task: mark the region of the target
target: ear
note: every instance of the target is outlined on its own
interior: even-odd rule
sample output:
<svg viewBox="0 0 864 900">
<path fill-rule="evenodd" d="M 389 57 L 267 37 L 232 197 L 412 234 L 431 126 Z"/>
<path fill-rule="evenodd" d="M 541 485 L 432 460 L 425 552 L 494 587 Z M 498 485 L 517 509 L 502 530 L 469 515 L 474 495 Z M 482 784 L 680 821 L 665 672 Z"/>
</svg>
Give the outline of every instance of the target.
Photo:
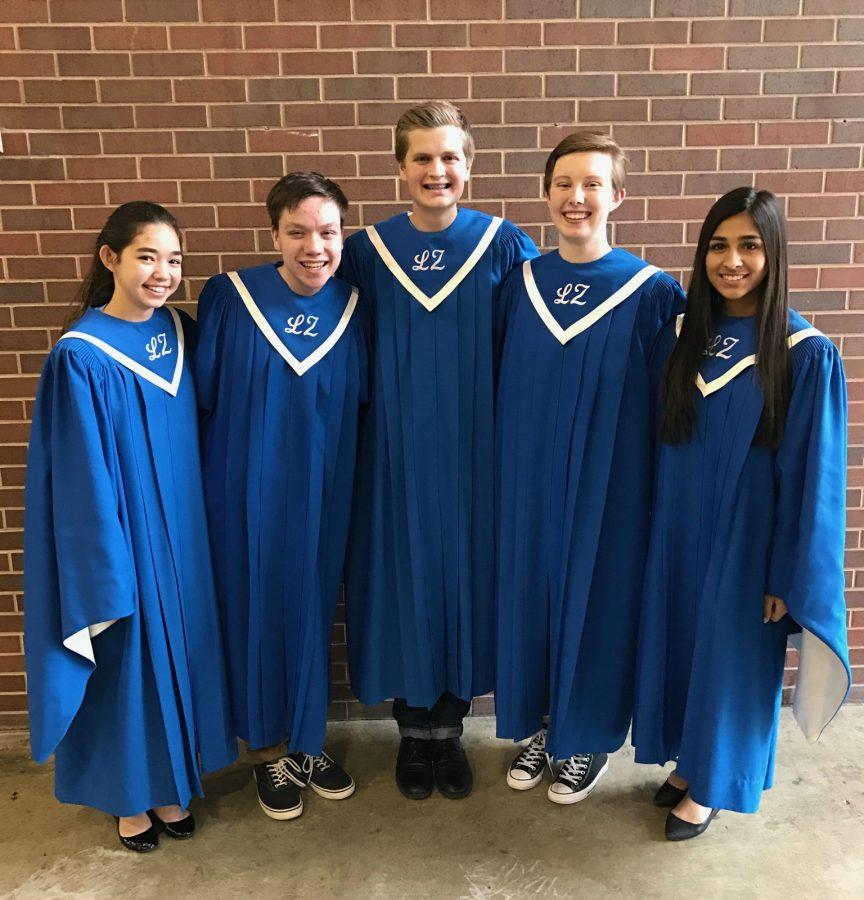
<svg viewBox="0 0 864 900">
<path fill-rule="evenodd" d="M 279 250 L 278 241 L 279 230 L 275 228 L 271 228 L 271 236 L 273 241 L 273 245 L 275 250 Z"/>
<path fill-rule="evenodd" d="M 470 178 L 471 170 L 473 162 L 473 159 L 469 160 L 466 157 L 466 172 L 465 181 L 467 182 Z"/>
<path fill-rule="evenodd" d="M 400 180 L 406 183 L 407 178 L 405 166 L 404 162 L 398 163 L 399 167 Z"/>
<path fill-rule="evenodd" d="M 99 249 L 99 258 L 102 263 L 108 270 L 113 272 L 119 258 L 117 254 L 106 244 L 103 244 Z"/>
<path fill-rule="evenodd" d="M 613 192 L 613 204 L 611 210 L 617 209 L 623 202 L 626 196 L 626 191 L 623 187 L 619 192 Z"/>
</svg>

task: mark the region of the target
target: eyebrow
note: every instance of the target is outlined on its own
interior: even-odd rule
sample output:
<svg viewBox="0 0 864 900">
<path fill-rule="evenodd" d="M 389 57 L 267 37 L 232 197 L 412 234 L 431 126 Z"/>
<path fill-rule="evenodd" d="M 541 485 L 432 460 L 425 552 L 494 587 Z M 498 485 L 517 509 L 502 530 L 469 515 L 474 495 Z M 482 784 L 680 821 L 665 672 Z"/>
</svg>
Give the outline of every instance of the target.
<svg viewBox="0 0 864 900">
<path fill-rule="evenodd" d="M 155 248 L 147 247 L 140 247 L 136 249 L 136 252 L 147 252 L 155 254 L 158 254 L 159 251 Z M 179 250 L 171 251 L 169 255 L 182 256 L 182 252 Z"/>
<path fill-rule="evenodd" d="M 743 235 L 739 235 L 737 239 L 740 240 L 762 240 L 761 235 L 755 234 L 745 234 Z M 723 235 L 715 235 L 710 240 L 720 240 L 727 241 L 730 239 Z"/>
</svg>

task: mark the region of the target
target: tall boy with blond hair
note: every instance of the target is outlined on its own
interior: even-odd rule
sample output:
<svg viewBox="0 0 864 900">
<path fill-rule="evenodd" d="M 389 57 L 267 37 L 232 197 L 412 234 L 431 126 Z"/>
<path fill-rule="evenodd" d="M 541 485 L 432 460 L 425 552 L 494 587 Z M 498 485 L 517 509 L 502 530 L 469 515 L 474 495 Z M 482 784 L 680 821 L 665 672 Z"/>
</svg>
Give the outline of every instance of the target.
<svg viewBox="0 0 864 900">
<path fill-rule="evenodd" d="M 357 285 L 372 342 L 371 401 L 362 432 L 353 531 L 345 577 L 351 683 L 361 702 L 374 704 L 390 698 L 402 738 L 395 772 L 398 786 L 408 798 L 423 799 L 436 787 L 447 797 L 467 797 L 473 786 L 471 770 L 461 745 L 462 720 L 472 697 L 492 689 L 494 675 L 493 548 L 493 360 L 497 357 L 493 329 L 500 285 L 510 270 L 538 254 L 532 240 L 506 220 L 457 206 L 470 175 L 474 146 L 469 124 L 460 110 L 448 101 L 432 101 L 406 111 L 396 124 L 395 153 L 413 208 L 353 235 L 344 247 L 343 278 Z"/>
<path fill-rule="evenodd" d="M 676 280 L 628 252 L 609 245 L 606 219 L 624 200 L 625 159 L 621 148 L 606 134 L 581 131 L 568 136 L 549 154 L 544 175 L 544 193 L 558 237 L 558 249 L 526 263 L 506 280 L 499 307 L 504 335 L 496 411 L 496 589 L 498 608 L 498 649 L 496 703 L 498 736 L 519 740 L 534 735 L 512 764 L 506 780 L 513 789 L 530 789 L 541 782 L 548 758 L 563 760 L 547 793 L 552 802 L 567 804 L 587 798 L 606 769 L 608 754 L 622 746 L 632 717 L 638 607 L 646 546 L 651 481 L 652 407 L 648 362 L 657 333 L 683 309 L 684 295 Z"/>
</svg>

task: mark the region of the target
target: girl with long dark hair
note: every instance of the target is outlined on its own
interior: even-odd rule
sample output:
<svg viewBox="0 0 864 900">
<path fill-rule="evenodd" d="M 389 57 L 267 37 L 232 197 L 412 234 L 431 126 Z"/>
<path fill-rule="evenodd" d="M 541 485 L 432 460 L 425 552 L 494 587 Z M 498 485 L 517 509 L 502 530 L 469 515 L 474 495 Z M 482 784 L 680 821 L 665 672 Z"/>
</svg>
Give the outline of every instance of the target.
<svg viewBox="0 0 864 900">
<path fill-rule="evenodd" d="M 787 637 L 800 648 L 794 713 L 808 738 L 815 740 L 845 699 L 850 681 L 846 641 L 843 562 L 845 511 L 846 393 L 841 360 L 834 345 L 788 306 L 785 220 L 780 203 L 770 192 L 741 187 L 719 198 L 707 215 L 697 245 L 686 311 L 659 341 L 654 364 L 660 378 L 660 433 L 653 519 L 642 612 L 633 739 L 638 763 L 678 763 L 653 800 L 669 810 L 665 836 L 677 841 L 701 835 L 720 809 L 755 813 L 763 790 L 771 787 Z"/>
<path fill-rule="evenodd" d="M 90 806 L 115 815 L 121 844 L 138 852 L 156 849 L 160 831 L 179 839 L 191 837 L 196 823 L 186 808 L 192 795 L 202 795 L 201 772 L 227 766 L 237 755 L 231 731 L 202 494 L 195 395 L 186 357 L 192 319 L 163 305 L 179 285 L 181 274 L 180 232 L 175 218 L 158 204 L 132 201 L 113 211 L 97 239 L 91 271 L 81 288 L 76 316 L 48 357 L 40 381 L 33 418 L 27 470 L 25 529 L 25 642 L 33 756 L 40 762 L 55 754 L 55 795 L 63 802 Z"/>
</svg>

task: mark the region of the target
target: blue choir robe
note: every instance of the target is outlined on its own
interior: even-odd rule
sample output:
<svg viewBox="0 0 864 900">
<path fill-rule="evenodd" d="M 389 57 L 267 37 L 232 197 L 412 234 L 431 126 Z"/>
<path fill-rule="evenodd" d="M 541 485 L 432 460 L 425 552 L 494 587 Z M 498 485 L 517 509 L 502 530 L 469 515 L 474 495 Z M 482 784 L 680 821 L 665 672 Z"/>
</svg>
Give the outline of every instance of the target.
<svg viewBox="0 0 864 900">
<path fill-rule="evenodd" d="M 615 249 L 587 265 L 568 263 L 555 251 L 523 265 L 505 284 L 500 327 L 504 334 L 498 389 L 495 450 L 498 643 L 496 706 L 498 736 L 519 740 L 535 732 L 548 712 L 547 751 L 559 758 L 587 752 L 613 752 L 624 742 L 631 719 L 640 590 L 647 542 L 651 484 L 652 408 L 648 358 L 660 330 L 683 308 L 684 293 L 674 279 L 626 251 Z"/>
<path fill-rule="evenodd" d="M 677 757 L 678 774 L 689 781 L 693 800 L 708 807 L 755 813 L 763 790 L 771 787 L 787 637 L 791 634 L 800 651 L 794 711 L 805 734 L 814 741 L 845 699 L 850 683 L 846 641 L 843 563 L 845 512 L 846 392 L 840 357 L 833 344 L 796 313 L 789 312 L 792 388 L 784 436 L 777 452 L 753 444 L 763 405 L 755 361 L 755 317 L 719 317 L 694 388 L 697 417 L 691 441 L 677 445 L 659 444 L 654 514 L 640 629 L 637 700 L 633 734 L 637 762 L 662 764 Z M 764 594 L 781 597 L 790 613 L 778 622 L 763 623 Z M 658 368 L 670 354 L 677 330 L 671 326 L 658 344 Z"/>
<path fill-rule="evenodd" d="M 430 707 L 447 691 L 465 700 L 491 690 L 494 678 L 493 541 L 493 320 L 502 281 L 510 269 L 537 254 L 532 241 L 511 223 L 461 207 L 454 222 L 442 232 L 420 232 L 404 213 L 349 237 L 343 257 L 344 275 L 358 285 L 374 351 L 370 405 L 362 428 L 355 514 L 346 573 L 346 603 L 351 681 L 357 697 L 369 705 L 397 695 L 413 706 Z"/>
<path fill-rule="evenodd" d="M 55 754 L 56 795 L 61 801 L 91 806 L 115 815 L 134 815 L 157 805 L 187 805 L 192 795 L 202 795 L 201 772 L 224 767 L 236 759 L 212 575 L 201 478 L 195 394 L 183 331 L 195 328 L 191 319 L 164 307 L 143 323 L 127 322 L 92 308 L 63 335 L 45 362 L 34 409 L 27 469 L 25 528 L 25 641 L 32 753 L 39 762 Z"/>
<path fill-rule="evenodd" d="M 228 674 L 235 731 L 255 749 L 286 741 L 290 750 L 319 754 L 324 742 L 329 694 L 329 649 L 351 508 L 359 410 L 366 393 L 366 348 L 356 310 L 357 292 L 349 284 L 333 278 L 312 297 L 293 293 L 273 263 L 211 277 L 198 301 L 199 338 L 195 367 L 202 424 L 203 469 L 218 598 L 228 661 Z"/>
</svg>

